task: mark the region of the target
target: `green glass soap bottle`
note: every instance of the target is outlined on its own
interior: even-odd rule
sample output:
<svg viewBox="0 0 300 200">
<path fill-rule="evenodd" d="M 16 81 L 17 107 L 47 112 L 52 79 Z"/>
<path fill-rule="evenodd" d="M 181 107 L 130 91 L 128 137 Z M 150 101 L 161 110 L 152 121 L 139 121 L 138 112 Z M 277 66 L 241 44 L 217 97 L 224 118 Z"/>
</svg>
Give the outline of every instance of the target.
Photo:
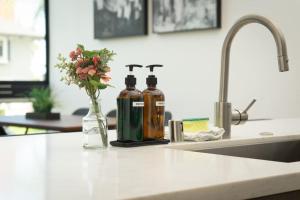
<svg viewBox="0 0 300 200">
<path fill-rule="evenodd" d="M 165 97 L 162 91 L 156 88 L 157 83 L 157 79 L 153 73 L 154 68 L 157 67 L 162 67 L 162 65 L 148 65 L 150 66 L 145 66 L 150 69 L 150 75 L 146 78 L 147 87 L 148 88 L 143 91 L 144 103 L 144 114 L 143 120 L 144 138 L 145 140 L 150 139 L 164 139 L 164 113 L 165 115 L 164 103 Z"/>
<path fill-rule="evenodd" d="M 137 141 L 143 141 L 143 108 L 144 104 L 142 92 L 135 88 L 136 83 L 136 79 L 132 73 L 134 67 L 142 68 L 142 65 L 133 64 L 125 66 L 129 68 L 129 73 L 125 79 L 126 89 L 122 90 L 117 99 L 117 135 L 118 141 L 124 142 Z"/>
</svg>

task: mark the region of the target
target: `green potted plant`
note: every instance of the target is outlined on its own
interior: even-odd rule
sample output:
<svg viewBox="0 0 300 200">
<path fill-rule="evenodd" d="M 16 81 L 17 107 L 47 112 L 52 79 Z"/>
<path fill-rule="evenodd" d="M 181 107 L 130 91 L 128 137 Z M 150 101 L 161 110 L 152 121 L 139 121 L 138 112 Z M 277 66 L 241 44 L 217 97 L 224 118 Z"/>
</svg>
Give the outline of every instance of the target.
<svg viewBox="0 0 300 200">
<path fill-rule="evenodd" d="M 58 113 L 51 113 L 52 108 L 54 107 L 55 103 L 54 99 L 51 93 L 51 89 L 49 88 L 35 88 L 31 90 L 29 94 L 29 98 L 31 99 L 34 112 L 28 113 L 26 113 L 26 118 L 35 119 L 47 119 L 51 120 L 54 119 L 58 119 L 60 118 L 60 114 Z"/>
</svg>

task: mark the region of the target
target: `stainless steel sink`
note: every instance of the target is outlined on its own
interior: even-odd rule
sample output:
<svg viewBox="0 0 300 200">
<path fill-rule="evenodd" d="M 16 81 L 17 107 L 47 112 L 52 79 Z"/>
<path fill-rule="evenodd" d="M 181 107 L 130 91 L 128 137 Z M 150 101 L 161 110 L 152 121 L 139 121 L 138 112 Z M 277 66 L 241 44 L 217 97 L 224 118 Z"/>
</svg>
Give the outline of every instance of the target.
<svg viewBox="0 0 300 200">
<path fill-rule="evenodd" d="M 198 152 L 217 154 L 231 156 L 249 158 L 264 160 L 283 162 L 287 163 L 300 161 L 300 139 L 295 141 L 289 141 L 269 143 L 257 144 L 238 146 L 226 147 L 210 149 L 206 149 L 197 151 Z"/>
</svg>

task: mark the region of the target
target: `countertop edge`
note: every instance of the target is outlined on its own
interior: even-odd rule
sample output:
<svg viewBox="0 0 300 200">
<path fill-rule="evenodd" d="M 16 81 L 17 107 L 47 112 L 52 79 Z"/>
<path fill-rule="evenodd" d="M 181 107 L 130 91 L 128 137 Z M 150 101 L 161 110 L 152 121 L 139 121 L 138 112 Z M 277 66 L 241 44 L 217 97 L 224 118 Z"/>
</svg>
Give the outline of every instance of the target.
<svg viewBox="0 0 300 200">
<path fill-rule="evenodd" d="M 134 197 L 132 198 L 124 198 L 130 200 L 162 200 L 160 199 L 169 200 L 179 200 L 183 199 L 188 200 L 197 200 L 201 199 L 210 200 L 214 200 L 218 197 L 218 200 L 225 200 L 232 199 L 230 200 L 249 199 L 267 196 L 271 195 L 278 194 L 300 190 L 300 172 L 292 173 L 281 175 L 269 177 L 265 177 L 256 179 L 251 179 L 243 181 L 234 182 L 223 184 L 213 185 L 205 187 L 193 188 L 190 189 L 171 192 L 161 193 L 151 195 Z"/>
</svg>

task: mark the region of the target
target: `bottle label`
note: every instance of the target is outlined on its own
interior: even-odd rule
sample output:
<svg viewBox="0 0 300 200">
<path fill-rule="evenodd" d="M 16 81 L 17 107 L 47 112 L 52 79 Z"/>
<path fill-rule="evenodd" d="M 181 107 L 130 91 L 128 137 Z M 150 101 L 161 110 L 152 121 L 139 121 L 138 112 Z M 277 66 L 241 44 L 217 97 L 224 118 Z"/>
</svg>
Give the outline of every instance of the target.
<svg viewBox="0 0 300 200">
<path fill-rule="evenodd" d="M 164 107 L 165 106 L 165 102 L 163 101 L 156 101 L 156 106 L 159 107 Z"/>
<path fill-rule="evenodd" d="M 136 107 L 144 107 L 144 102 L 133 102 L 133 105 L 131 106 Z"/>
</svg>

